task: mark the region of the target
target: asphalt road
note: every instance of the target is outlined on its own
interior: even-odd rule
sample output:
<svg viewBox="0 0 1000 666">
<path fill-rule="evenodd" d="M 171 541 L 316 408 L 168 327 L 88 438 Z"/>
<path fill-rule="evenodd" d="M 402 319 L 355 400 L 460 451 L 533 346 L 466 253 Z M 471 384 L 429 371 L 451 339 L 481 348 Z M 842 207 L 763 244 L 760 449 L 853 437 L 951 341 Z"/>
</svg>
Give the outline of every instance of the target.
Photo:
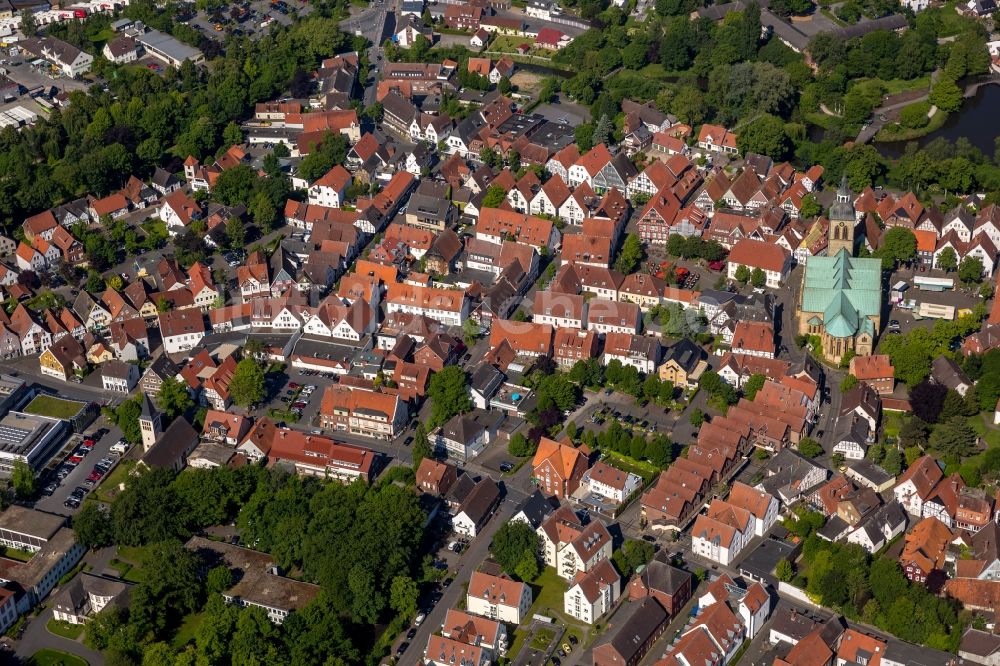
<svg viewBox="0 0 1000 666">
<path fill-rule="evenodd" d="M 473 572 L 476 568 L 487 556 L 492 538 L 496 531 L 514 515 L 516 507 L 522 498 L 515 497 L 513 493 L 508 493 L 507 497 L 479 535 L 470 544 L 452 572 L 453 581 L 443 594 L 441 599 L 429 613 L 419 628 L 416 635 L 399 659 L 399 663 L 408 665 L 420 663 L 430 635 L 437 631 L 442 627 L 447 610 L 456 607 L 460 599 L 464 594 Z"/>
</svg>

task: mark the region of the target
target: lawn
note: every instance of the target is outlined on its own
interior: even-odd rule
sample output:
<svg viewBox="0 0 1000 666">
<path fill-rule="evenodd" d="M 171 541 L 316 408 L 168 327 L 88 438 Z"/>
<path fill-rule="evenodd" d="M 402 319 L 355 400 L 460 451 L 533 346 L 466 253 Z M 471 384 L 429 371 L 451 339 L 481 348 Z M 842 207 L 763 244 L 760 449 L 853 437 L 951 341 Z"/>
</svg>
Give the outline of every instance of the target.
<svg viewBox="0 0 1000 666">
<path fill-rule="evenodd" d="M 98 46 L 102 46 L 107 42 L 115 38 L 115 32 L 111 28 L 107 28 L 89 37 L 91 42 Z"/>
<path fill-rule="evenodd" d="M 5 547 L 0 547 L 0 556 L 20 562 L 28 562 L 32 557 L 34 553 L 24 550 Z"/>
<path fill-rule="evenodd" d="M 647 482 L 657 476 L 660 471 L 657 467 L 646 461 L 639 461 L 610 450 L 603 451 L 606 460 L 609 464 L 624 471 L 634 473 L 640 476 Z"/>
<path fill-rule="evenodd" d="M 196 631 L 203 618 L 204 612 L 198 612 L 187 615 L 173 638 L 171 642 L 172 647 L 178 651 L 194 640 Z"/>
<path fill-rule="evenodd" d="M 142 578 L 142 564 L 145 560 L 146 547 L 129 547 L 119 546 L 117 550 L 118 558 L 111 563 L 114 568 L 118 569 L 123 580 L 135 583 L 141 582 Z"/>
<path fill-rule="evenodd" d="M 887 437 L 891 436 L 897 440 L 902 426 L 903 414 L 900 412 L 893 412 L 887 411 L 884 415 L 884 432 Z"/>
<path fill-rule="evenodd" d="M 76 416 L 84 407 L 84 403 L 76 401 L 66 400 L 47 395 L 37 395 L 24 409 L 25 412 L 53 418 L 64 419 L 70 419 Z"/>
<path fill-rule="evenodd" d="M 886 94 L 892 95 L 907 91 L 918 90 L 927 90 L 930 86 L 930 74 L 924 76 L 908 80 L 902 79 L 893 79 L 889 80 L 875 79 L 859 79 L 858 82 L 870 80 L 879 82 L 886 90 Z"/>
<path fill-rule="evenodd" d="M 103 479 L 93 495 L 102 501 L 110 503 L 116 497 L 119 492 L 119 485 L 125 481 L 135 465 L 134 461 L 121 461 L 109 475 Z"/>
<path fill-rule="evenodd" d="M 84 626 L 80 625 L 71 624 L 67 622 L 52 619 L 46 624 L 46 628 L 49 632 L 58 636 L 72 640 L 77 640 L 83 632 Z"/>
<path fill-rule="evenodd" d="M 535 47 L 533 38 L 524 36 L 506 35 L 496 35 L 486 49 L 486 53 L 499 53 L 516 54 L 518 46 L 525 44 L 529 45 L 530 49 L 528 55 L 549 58 L 554 54 L 549 50 Z"/>
<path fill-rule="evenodd" d="M 88 662 L 80 657 L 62 651 L 46 648 L 35 653 L 27 662 L 28 666 L 88 666 Z"/>
<path fill-rule="evenodd" d="M 536 650 L 543 651 L 548 647 L 555 635 L 555 631 L 550 629 L 539 629 L 535 633 L 531 642 L 531 647 Z"/>
<path fill-rule="evenodd" d="M 986 421 L 986 414 L 981 413 L 971 417 L 967 420 L 969 425 L 981 438 L 982 436 L 990 447 L 995 447 L 1000 446 L 1000 432 Z"/>
</svg>

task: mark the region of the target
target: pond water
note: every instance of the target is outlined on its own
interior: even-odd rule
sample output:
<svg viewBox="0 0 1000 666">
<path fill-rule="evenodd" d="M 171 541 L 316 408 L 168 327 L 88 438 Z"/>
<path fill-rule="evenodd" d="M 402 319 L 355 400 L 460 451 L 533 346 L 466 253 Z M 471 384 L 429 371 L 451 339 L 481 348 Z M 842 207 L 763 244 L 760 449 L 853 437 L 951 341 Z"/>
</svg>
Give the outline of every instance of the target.
<svg viewBox="0 0 1000 666">
<path fill-rule="evenodd" d="M 997 126 L 997 118 L 1000 113 L 1000 85 L 985 85 L 980 87 L 974 97 L 965 100 L 960 111 L 950 116 L 941 128 L 925 136 L 915 140 L 919 147 L 923 147 L 938 137 L 943 137 L 953 142 L 960 137 L 965 137 L 988 156 L 993 156 L 995 149 L 995 140 L 998 135 Z M 902 155 L 908 142 L 880 142 L 875 144 L 882 154 L 895 159 Z"/>
</svg>

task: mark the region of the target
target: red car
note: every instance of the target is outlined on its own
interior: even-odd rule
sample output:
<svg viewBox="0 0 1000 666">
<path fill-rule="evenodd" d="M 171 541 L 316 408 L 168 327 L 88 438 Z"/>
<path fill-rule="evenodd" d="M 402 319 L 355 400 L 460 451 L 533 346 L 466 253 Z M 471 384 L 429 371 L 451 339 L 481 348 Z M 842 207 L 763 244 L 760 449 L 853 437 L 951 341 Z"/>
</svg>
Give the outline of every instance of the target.
<svg viewBox="0 0 1000 666">
<path fill-rule="evenodd" d="M 294 403 L 293 407 L 300 409 L 304 409 L 307 405 L 307 403 L 301 401 L 299 402 Z"/>
<path fill-rule="evenodd" d="M 288 387 L 292 389 L 297 389 L 301 388 L 301 385 L 297 383 L 293 382 L 292 382 L 288 384 Z"/>
<path fill-rule="evenodd" d="M 82 447 L 89 449 L 93 448 L 95 445 L 95 441 L 92 439 L 85 439 L 82 443 Z"/>
<path fill-rule="evenodd" d="M 73 455 L 69 457 L 69 461 L 73 462 L 74 463 L 80 463 L 83 459 L 83 457 L 78 455 Z"/>
<path fill-rule="evenodd" d="M 95 482 L 100 480 L 101 479 L 103 475 L 101 473 L 94 471 L 87 478 L 88 480 L 95 481 Z"/>
</svg>

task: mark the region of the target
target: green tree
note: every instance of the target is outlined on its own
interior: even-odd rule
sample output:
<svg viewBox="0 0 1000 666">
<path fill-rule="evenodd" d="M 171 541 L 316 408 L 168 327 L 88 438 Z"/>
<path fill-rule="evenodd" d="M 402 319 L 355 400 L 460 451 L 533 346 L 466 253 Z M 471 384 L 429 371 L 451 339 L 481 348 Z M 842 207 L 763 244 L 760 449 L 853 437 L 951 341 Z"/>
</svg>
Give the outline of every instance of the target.
<svg viewBox="0 0 1000 666">
<path fill-rule="evenodd" d="M 135 444 L 141 441 L 141 432 L 138 420 L 141 413 L 141 404 L 139 398 L 137 397 L 122 402 L 119 406 L 113 409 L 105 408 L 104 411 L 105 416 L 122 430 L 123 437 L 127 442 Z"/>
<path fill-rule="evenodd" d="M 417 425 L 414 437 L 412 452 L 413 469 L 416 470 L 424 458 L 429 458 L 433 456 L 433 449 L 428 438 L 424 424 L 422 422 Z"/>
<path fill-rule="evenodd" d="M 964 417 L 954 417 L 935 427 L 930 437 L 929 444 L 933 449 L 946 455 L 950 455 L 961 458 L 971 455 L 975 452 L 976 434 L 968 424 Z"/>
<path fill-rule="evenodd" d="M 502 186 L 496 184 L 488 186 L 481 205 L 485 208 L 497 208 L 506 200 L 506 192 Z"/>
<path fill-rule="evenodd" d="M 766 283 L 766 275 L 763 270 L 756 266 L 751 272 L 750 281 L 751 285 L 756 288 L 762 288 Z"/>
<path fill-rule="evenodd" d="M 898 447 L 893 446 L 888 449 L 882 462 L 882 466 L 889 474 L 896 475 L 902 472 L 903 464 L 903 455 Z"/>
<path fill-rule="evenodd" d="M 689 417 L 689 422 L 693 427 L 698 428 L 705 422 L 705 414 L 701 409 L 696 407 L 692 411 Z"/>
<path fill-rule="evenodd" d="M 963 283 L 970 284 L 978 283 L 982 281 L 984 270 L 982 262 L 980 258 L 975 256 L 966 256 L 960 263 L 958 271 L 958 277 Z"/>
<path fill-rule="evenodd" d="M 246 230 L 243 221 L 238 217 L 233 217 L 228 220 L 225 227 L 227 241 L 231 248 L 241 248 L 245 245 L 246 239 Z"/>
<path fill-rule="evenodd" d="M 883 259 L 883 267 L 887 266 L 886 261 L 890 261 L 890 268 L 911 261 L 916 257 L 916 239 L 912 231 L 904 227 L 894 227 L 883 234 L 882 246 L 878 249 Z"/>
<path fill-rule="evenodd" d="M 958 266 L 957 256 L 954 249 L 949 245 L 942 250 L 938 256 L 938 267 L 946 272 L 951 272 L 957 270 Z"/>
<path fill-rule="evenodd" d="M 522 432 L 517 432 L 512 435 L 508 444 L 508 451 L 512 456 L 519 457 L 526 457 L 534 455 L 537 448 L 537 443 L 529 439 Z"/>
<path fill-rule="evenodd" d="M 654 545 L 644 540 L 626 539 L 621 548 L 613 554 L 613 561 L 621 572 L 626 575 L 630 575 L 639 567 L 649 563 L 652 559 L 655 553 L 655 549 Z"/>
<path fill-rule="evenodd" d="M 843 394 L 855 387 L 858 383 L 857 377 L 852 374 L 848 374 L 843 379 L 840 384 L 840 389 Z"/>
<path fill-rule="evenodd" d="M 781 559 L 777 565 L 775 570 L 775 574 L 779 581 L 784 582 L 790 582 L 794 576 L 794 570 L 792 564 L 786 559 Z"/>
<path fill-rule="evenodd" d="M 466 389 L 467 385 L 467 378 L 463 368 L 453 365 L 449 365 L 432 376 L 428 390 L 428 396 L 432 404 L 431 417 L 428 424 L 429 428 L 435 428 L 445 423 L 455 415 L 472 410 L 472 403 Z"/>
<path fill-rule="evenodd" d="M 751 272 L 748 266 L 740 264 L 742 265 L 738 265 L 734 273 L 734 276 L 737 281 L 745 285 L 751 278 Z"/>
<path fill-rule="evenodd" d="M 644 257 L 644 252 L 641 240 L 637 234 L 631 233 L 626 238 L 623 244 L 615 265 L 616 270 L 624 274 L 629 274 L 635 271 L 641 263 Z"/>
<path fill-rule="evenodd" d="M 408 576 L 402 575 L 393 578 L 390 589 L 389 605 L 399 616 L 407 618 L 415 616 L 417 608 L 417 603 L 419 596 L 419 589 L 415 581 Z"/>
<path fill-rule="evenodd" d="M 798 452 L 804 456 L 811 458 L 815 458 L 823 454 L 824 451 L 822 445 L 814 439 L 805 436 L 798 444 Z"/>
<path fill-rule="evenodd" d="M 106 546 L 112 544 L 112 528 L 108 513 L 97 502 L 86 502 L 78 513 L 73 517 L 73 529 L 75 533 L 77 542 L 88 549 Z"/>
<path fill-rule="evenodd" d="M 962 92 L 955 81 L 946 76 L 941 76 L 938 81 L 932 88 L 928 100 L 941 111 L 948 113 L 956 112 L 962 105 Z"/>
<path fill-rule="evenodd" d="M 159 408 L 165 412 L 171 419 L 185 413 L 188 409 L 194 406 L 194 402 L 186 384 L 173 377 L 167 377 L 162 381 L 157 397 L 157 403 Z"/>
<path fill-rule="evenodd" d="M 210 595 L 220 594 L 226 591 L 232 587 L 234 583 L 233 573 L 226 565 L 218 565 L 209 570 L 206 576 L 206 592 Z"/>
<path fill-rule="evenodd" d="M 822 213 L 822 208 L 812 193 L 803 196 L 800 208 L 800 217 L 803 219 L 810 219 L 819 215 Z"/>
<path fill-rule="evenodd" d="M 141 582 L 133 589 L 129 612 L 129 621 L 143 634 L 150 632 L 155 635 L 161 634 L 172 619 L 186 614 L 196 608 L 201 593 L 198 574 L 199 562 L 196 556 L 177 540 L 151 544 L 147 549 L 142 564 L 143 576 Z"/>
<path fill-rule="evenodd" d="M 234 403 L 240 406 L 246 407 L 260 403 L 263 399 L 265 394 L 265 375 L 262 367 L 253 358 L 245 358 L 238 362 L 230 384 L 230 393 Z"/>
<path fill-rule="evenodd" d="M 743 393 L 747 400 L 753 401 L 758 391 L 762 389 L 767 380 L 767 375 L 756 373 L 749 377 L 742 387 Z"/>
<path fill-rule="evenodd" d="M 490 545 L 490 552 L 493 558 L 507 574 L 517 575 L 517 570 L 527 556 L 534 559 L 537 566 L 537 559 L 540 553 L 541 546 L 539 537 L 527 523 L 520 521 L 510 521 L 501 526 L 496 532 Z"/>
<path fill-rule="evenodd" d="M 742 128 L 737 136 L 737 142 L 739 150 L 743 154 L 750 152 L 757 153 L 768 156 L 775 160 L 781 160 L 789 153 L 790 142 L 785 130 L 785 122 L 776 116 L 769 114 L 760 115 Z"/>
<path fill-rule="evenodd" d="M 31 467 L 25 462 L 21 460 L 16 460 L 13 467 L 11 481 L 17 498 L 22 500 L 32 497 L 36 491 L 36 479 L 35 474 Z"/>
<path fill-rule="evenodd" d="M 35 37 L 37 33 L 37 24 L 34 13 L 29 9 L 23 9 L 20 14 L 21 19 L 20 26 L 20 30 L 23 35 L 27 37 Z"/>
</svg>

